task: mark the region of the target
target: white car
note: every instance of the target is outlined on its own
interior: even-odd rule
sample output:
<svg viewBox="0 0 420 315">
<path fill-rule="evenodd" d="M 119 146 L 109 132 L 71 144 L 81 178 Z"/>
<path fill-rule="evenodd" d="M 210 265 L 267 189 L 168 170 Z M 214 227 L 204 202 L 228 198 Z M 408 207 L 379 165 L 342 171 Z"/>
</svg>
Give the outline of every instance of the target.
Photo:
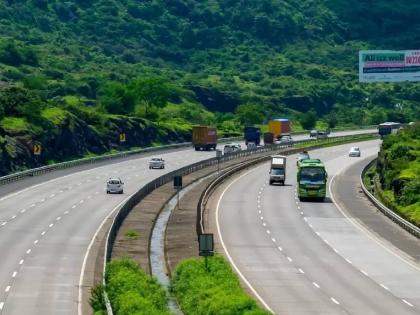
<svg viewBox="0 0 420 315">
<path fill-rule="evenodd" d="M 116 193 L 123 194 L 123 190 L 124 184 L 121 178 L 117 177 L 116 178 L 112 178 L 108 179 L 107 184 L 106 190 L 107 194 L 114 193 Z"/>
<path fill-rule="evenodd" d="M 223 152 L 224 150 L 224 154 L 240 151 L 242 150 L 241 145 L 237 143 L 227 143 L 224 147 Z"/>
<path fill-rule="evenodd" d="M 161 158 L 152 158 L 149 162 L 149 169 L 164 169 L 165 167 L 165 161 Z"/>
<path fill-rule="evenodd" d="M 350 151 L 349 152 L 349 157 L 359 157 L 361 156 L 361 152 L 359 147 L 351 147 Z"/>
<path fill-rule="evenodd" d="M 285 136 L 281 136 L 280 140 L 280 144 L 293 144 L 293 140 L 291 136 L 287 135 L 283 135 Z"/>
</svg>

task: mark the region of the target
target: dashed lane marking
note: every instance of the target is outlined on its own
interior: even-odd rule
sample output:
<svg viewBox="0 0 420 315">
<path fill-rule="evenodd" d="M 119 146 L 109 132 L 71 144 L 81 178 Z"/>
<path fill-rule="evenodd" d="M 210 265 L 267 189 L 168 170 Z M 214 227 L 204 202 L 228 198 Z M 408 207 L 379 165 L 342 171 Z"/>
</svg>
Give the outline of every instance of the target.
<svg viewBox="0 0 420 315">
<path fill-rule="evenodd" d="M 332 302 L 338 305 L 340 304 L 335 298 L 331 297 Z"/>
<path fill-rule="evenodd" d="M 319 289 L 320 287 L 316 282 L 312 282 L 312 283 L 315 287 Z"/>
<path fill-rule="evenodd" d="M 406 300 L 404 299 L 401 300 L 406 304 L 411 307 L 413 307 L 415 306 Z"/>
</svg>

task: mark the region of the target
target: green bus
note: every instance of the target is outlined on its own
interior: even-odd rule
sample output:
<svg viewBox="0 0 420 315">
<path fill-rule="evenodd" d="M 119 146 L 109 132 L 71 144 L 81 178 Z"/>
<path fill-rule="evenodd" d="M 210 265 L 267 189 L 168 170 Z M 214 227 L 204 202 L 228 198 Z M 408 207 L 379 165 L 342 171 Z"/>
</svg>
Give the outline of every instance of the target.
<svg viewBox="0 0 420 315">
<path fill-rule="evenodd" d="M 305 159 L 298 162 L 297 182 L 298 192 L 298 196 L 300 200 L 307 198 L 315 198 L 319 199 L 324 200 L 326 196 L 326 187 L 328 175 L 326 171 L 323 163 L 318 159 Z"/>
</svg>

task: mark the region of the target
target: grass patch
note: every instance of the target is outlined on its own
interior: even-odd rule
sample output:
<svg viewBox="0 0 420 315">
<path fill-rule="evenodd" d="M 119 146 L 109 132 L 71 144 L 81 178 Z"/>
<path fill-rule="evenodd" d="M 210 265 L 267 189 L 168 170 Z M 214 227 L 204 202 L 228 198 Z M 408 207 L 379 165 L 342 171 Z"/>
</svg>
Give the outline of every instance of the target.
<svg viewBox="0 0 420 315">
<path fill-rule="evenodd" d="M 135 240 L 139 238 L 140 234 L 136 231 L 132 229 L 130 229 L 126 231 L 125 236 L 129 238 L 130 239 L 131 239 Z"/>
<path fill-rule="evenodd" d="M 235 315 L 239 314 L 254 315 L 268 315 L 270 313 L 260 308 L 253 299 L 248 296 L 243 290 L 237 277 L 233 272 L 227 261 L 222 256 L 209 257 L 209 272 L 205 271 L 204 259 L 186 259 L 177 266 L 172 284 L 172 288 L 185 315 Z"/>
<path fill-rule="evenodd" d="M 42 117 L 49 121 L 55 125 L 59 125 L 63 123 L 67 117 L 68 116 L 68 112 L 60 108 L 56 107 L 51 107 L 42 111 Z"/>
<path fill-rule="evenodd" d="M 95 314 L 106 314 L 104 302 L 104 288 L 107 293 L 115 315 L 169 315 L 166 293 L 156 280 L 145 273 L 135 261 L 127 258 L 112 261 L 107 267 L 106 274 L 106 287 L 99 286 L 93 290 L 90 302 L 94 310 Z"/>
<path fill-rule="evenodd" d="M 29 123 L 26 119 L 27 118 L 15 117 L 4 117 L 0 122 L 0 127 L 9 133 L 33 133 L 31 134 L 37 133 L 42 131 L 40 127 L 36 127 Z"/>
</svg>

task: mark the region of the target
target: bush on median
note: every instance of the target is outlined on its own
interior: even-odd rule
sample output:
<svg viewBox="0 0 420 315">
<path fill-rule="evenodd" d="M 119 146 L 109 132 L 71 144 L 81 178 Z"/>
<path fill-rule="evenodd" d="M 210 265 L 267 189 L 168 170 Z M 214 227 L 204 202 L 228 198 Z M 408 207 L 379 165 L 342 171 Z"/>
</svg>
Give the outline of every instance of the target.
<svg viewBox="0 0 420 315">
<path fill-rule="evenodd" d="M 230 266 L 223 257 L 218 256 L 209 258 L 209 272 L 206 271 L 203 259 L 188 259 L 180 263 L 175 270 L 175 275 L 173 279 L 172 288 L 185 315 L 221 315 L 266 315 L 270 313 L 257 306 L 256 302 L 247 295 L 243 290 L 237 277 L 233 272 Z"/>
<path fill-rule="evenodd" d="M 134 260 L 125 258 L 112 261 L 107 267 L 106 274 L 106 285 L 105 289 L 107 293 L 115 315 L 169 315 L 166 292 L 164 290 L 155 279 L 146 274 Z M 103 294 L 97 291 L 99 290 L 103 293 L 103 288 L 99 287 L 92 292 L 91 304 L 96 314 L 100 314 L 104 312 Z"/>
</svg>

